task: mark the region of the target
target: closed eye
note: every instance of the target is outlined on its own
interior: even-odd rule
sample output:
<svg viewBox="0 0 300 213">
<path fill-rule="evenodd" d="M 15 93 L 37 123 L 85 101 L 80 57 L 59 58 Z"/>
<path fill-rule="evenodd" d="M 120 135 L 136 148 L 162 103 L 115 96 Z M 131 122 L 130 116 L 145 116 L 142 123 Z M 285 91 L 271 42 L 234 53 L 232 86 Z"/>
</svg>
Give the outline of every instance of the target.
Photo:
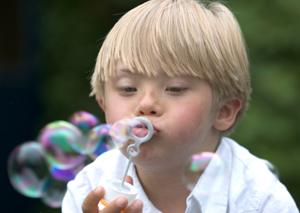
<svg viewBox="0 0 300 213">
<path fill-rule="evenodd" d="M 165 90 L 167 91 L 176 93 L 185 91 L 186 89 L 187 88 L 177 87 L 170 87 Z"/>
<path fill-rule="evenodd" d="M 138 91 L 137 90 L 137 89 L 133 87 L 125 87 L 117 89 L 122 92 L 130 93 Z"/>
</svg>

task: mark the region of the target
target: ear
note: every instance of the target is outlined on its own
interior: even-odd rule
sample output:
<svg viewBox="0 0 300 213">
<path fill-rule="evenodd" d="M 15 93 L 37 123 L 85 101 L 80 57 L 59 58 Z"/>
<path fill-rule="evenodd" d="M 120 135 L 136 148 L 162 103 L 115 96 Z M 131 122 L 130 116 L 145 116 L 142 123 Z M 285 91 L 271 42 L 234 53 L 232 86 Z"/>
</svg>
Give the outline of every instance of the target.
<svg viewBox="0 0 300 213">
<path fill-rule="evenodd" d="M 104 98 L 103 97 L 99 95 L 99 96 L 96 97 L 97 101 L 99 105 L 102 109 L 104 112 L 105 113 L 106 112 L 106 108 Z"/>
<path fill-rule="evenodd" d="M 232 126 L 235 121 L 237 114 L 241 108 L 242 106 L 242 101 L 238 99 L 231 99 L 224 104 L 219 111 L 214 124 L 214 127 L 219 130 L 222 131 L 226 130 Z"/>
</svg>

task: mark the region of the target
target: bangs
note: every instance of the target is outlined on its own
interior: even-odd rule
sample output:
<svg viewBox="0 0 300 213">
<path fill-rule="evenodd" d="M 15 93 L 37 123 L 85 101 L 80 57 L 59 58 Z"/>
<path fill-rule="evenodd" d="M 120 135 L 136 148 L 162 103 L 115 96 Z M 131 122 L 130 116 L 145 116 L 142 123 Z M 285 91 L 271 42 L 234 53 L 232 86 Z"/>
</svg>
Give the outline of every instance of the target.
<svg viewBox="0 0 300 213">
<path fill-rule="evenodd" d="M 157 76 L 157 71 L 154 65 L 157 60 L 167 75 L 171 77 L 181 75 L 189 75 L 204 78 L 208 78 L 207 71 L 211 70 L 210 61 L 207 53 L 205 40 L 211 35 L 205 35 L 206 31 L 201 29 L 201 26 L 208 26 L 207 20 L 197 11 L 196 6 L 199 10 L 199 4 L 193 1 L 177 1 L 167 0 L 165 1 L 149 1 L 132 10 L 123 16 L 110 32 L 105 41 L 99 54 L 97 62 L 98 66 L 95 70 L 99 74 L 100 80 L 106 81 L 108 77 L 114 76 L 117 61 L 121 59 L 128 70 L 150 76 Z M 199 18 L 203 20 L 199 26 Z"/>
</svg>

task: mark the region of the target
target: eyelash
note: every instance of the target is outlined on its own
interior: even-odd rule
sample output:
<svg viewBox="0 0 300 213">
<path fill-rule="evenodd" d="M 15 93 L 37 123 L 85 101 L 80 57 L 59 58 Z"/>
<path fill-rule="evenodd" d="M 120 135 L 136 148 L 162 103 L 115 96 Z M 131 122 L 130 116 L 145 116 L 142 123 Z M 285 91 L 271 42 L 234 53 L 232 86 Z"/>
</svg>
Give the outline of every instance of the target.
<svg viewBox="0 0 300 213">
<path fill-rule="evenodd" d="M 166 91 L 173 93 L 179 93 L 183 92 L 188 88 L 176 87 L 168 87 L 170 88 L 166 88 Z M 138 90 L 134 87 L 125 87 L 117 89 L 121 92 L 128 93 L 133 93 L 137 91 Z"/>
<path fill-rule="evenodd" d="M 186 88 L 178 87 L 170 87 L 165 90 L 168 91 L 176 93 L 182 92 L 186 90 Z"/>
<path fill-rule="evenodd" d="M 125 87 L 123 88 L 119 88 L 118 90 L 122 92 L 129 93 L 135 92 L 138 90 L 136 88 L 132 87 Z"/>
</svg>

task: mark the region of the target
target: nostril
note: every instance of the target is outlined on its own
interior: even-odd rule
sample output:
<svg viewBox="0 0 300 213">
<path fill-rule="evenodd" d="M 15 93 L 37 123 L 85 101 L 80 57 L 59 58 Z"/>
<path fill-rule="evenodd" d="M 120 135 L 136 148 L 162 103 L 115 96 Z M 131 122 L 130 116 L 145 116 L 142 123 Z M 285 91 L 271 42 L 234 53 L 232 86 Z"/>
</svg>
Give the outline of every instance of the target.
<svg viewBox="0 0 300 213">
<path fill-rule="evenodd" d="M 151 111 L 150 114 L 152 114 L 152 115 L 157 113 L 155 111 Z"/>
</svg>

